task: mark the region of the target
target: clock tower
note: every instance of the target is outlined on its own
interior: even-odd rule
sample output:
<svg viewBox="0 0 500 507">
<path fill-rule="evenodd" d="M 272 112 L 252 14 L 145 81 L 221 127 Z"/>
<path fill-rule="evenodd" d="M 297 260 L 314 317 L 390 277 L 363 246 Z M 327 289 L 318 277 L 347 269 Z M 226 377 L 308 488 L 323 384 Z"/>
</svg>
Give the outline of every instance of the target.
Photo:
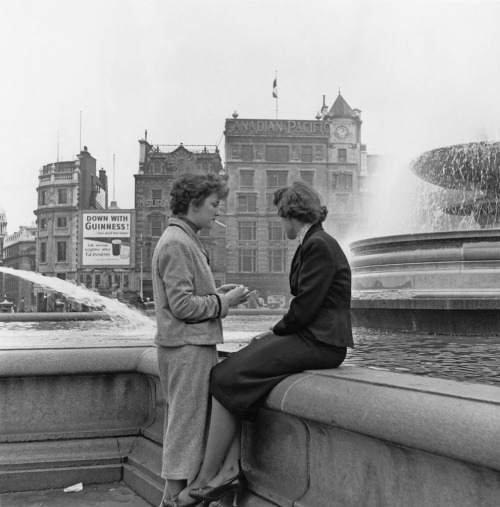
<svg viewBox="0 0 500 507">
<path fill-rule="evenodd" d="M 353 226 L 360 228 L 365 220 L 365 198 L 367 166 L 366 146 L 361 144 L 361 111 L 350 107 L 339 92 L 333 106 L 328 110 L 324 103 L 322 110 L 322 120 L 329 124 L 328 159 L 329 197 L 328 201 L 329 215 L 341 230 L 336 232 L 340 237 L 349 235 Z"/>
</svg>

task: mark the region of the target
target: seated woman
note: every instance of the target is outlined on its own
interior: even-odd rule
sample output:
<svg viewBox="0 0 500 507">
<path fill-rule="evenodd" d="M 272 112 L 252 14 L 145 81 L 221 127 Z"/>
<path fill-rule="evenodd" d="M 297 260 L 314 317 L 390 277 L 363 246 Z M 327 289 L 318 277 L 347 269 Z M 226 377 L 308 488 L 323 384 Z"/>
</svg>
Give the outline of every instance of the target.
<svg viewBox="0 0 500 507">
<path fill-rule="evenodd" d="M 294 297 L 286 314 L 271 330 L 258 336 L 245 348 L 231 355 L 212 369 L 210 384 L 212 407 L 209 434 L 202 466 L 193 482 L 165 505 L 172 507 L 185 507 L 219 500 L 228 494 L 235 495 L 235 505 L 247 483 L 239 461 L 240 447 L 240 423 L 242 419 L 254 421 L 264 399 L 276 385 L 288 376 L 309 369 L 336 368 L 344 361 L 348 347 L 353 347 L 350 310 L 351 292 L 351 273 L 348 261 L 337 241 L 324 230 L 321 224 L 328 214 L 316 191 L 303 182 L 295 182 L 290 186 L 275 191 L 274 199 L 287 239 L 298 239 L 299 245 L 293 258 L 289 277 L 291 293 Z"/>
</svg>

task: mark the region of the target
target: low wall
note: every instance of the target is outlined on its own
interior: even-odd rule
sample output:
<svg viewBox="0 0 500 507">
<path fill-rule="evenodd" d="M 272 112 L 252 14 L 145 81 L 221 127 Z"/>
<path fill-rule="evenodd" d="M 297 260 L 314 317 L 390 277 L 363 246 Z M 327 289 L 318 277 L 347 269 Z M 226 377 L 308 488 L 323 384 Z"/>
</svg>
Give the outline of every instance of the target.
<svg viewBox="0 0 500 507">
<path fill-rule="evenodd" d="M 353 326 L 380 330 L 401 331 L 454 335 L 497 335 L 500 325 L 500 299 L 498 295 L 487 297 L 478 294 L 468 297 L 443 292 L 439 292 L 435 295 L 428 292 L 424 295 L 416 293 L 412 299 L 392 299 L 388 298 L 360 299 L 353 299 L 351 306 L 351 311 Z"/>
<path fill-rule="evenodd" d="M 110 320 L 110 316 L 103 311 L 94 311 L 92 312 L 32 312 L 0 313 L 0 322 L 37 322 L 44 321 L 42 322 L 63 321 L 81 321 L 104 320 Z"/>
<path fill-rule="evenodd" d="M 311 371 L 289 377 L 272 391 L 255 423 L 245 423 L 243 435 L 243 465 L 250 481 L 250 490 L 239 507 L 272 506 L 376 506 L 497 507 L 500 496 L 500 392 L 498 388 L 393 373 L 371 369 L 344 366 L 337 370 Z M 163 482 L 160 478 L 162 433 L 165 402 L 159 381 L 154 347 L 118 345 L 76 349 L 0 350 L 0 492 L 63 487 L 79 482 L 86 484 L 122 480 L 155 506 L 160 501 Z"/>
</svg>

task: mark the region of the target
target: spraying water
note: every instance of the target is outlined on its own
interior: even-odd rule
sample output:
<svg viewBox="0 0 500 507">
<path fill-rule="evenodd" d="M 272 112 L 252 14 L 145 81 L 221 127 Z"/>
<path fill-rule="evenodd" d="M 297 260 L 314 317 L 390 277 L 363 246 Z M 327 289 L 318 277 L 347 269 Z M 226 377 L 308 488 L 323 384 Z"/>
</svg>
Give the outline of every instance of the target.
<svg viewBox="0 0 500 507">
<path fill-rule="evenodd" d="M 74 283 L 54 277 L 47 277 L 35 272 L 20 270 L 4 267 L 0 267 L 0 273 L 15 276 L 65 295 L 67 297 L 73 299 L 90 307 L 103 308 L 109 318 L 122 329 L 140 329 L 145 332 L 154 333 L 156 328 L 154 320 L 134 309 L 129 307 L 116 299 L 112 299 L 101 295 L 83 286 L 79 286 Z"/>
</svg>

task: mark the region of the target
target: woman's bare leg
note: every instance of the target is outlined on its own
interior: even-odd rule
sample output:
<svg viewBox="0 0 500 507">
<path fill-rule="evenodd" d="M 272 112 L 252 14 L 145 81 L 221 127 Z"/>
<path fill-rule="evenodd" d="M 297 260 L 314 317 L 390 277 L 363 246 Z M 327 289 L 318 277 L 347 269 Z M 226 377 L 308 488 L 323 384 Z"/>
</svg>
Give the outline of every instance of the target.
<svg viewBox="0 0 500 507">
<path fill-rule="evenodd" d="M 192 489 L 206 486 L 218 473 L 227 456 L 227 464 L 229 469 L 234 458 L 236 465 L 236 471 L 240 451 L 239 434 L 240 422 L 239 418 L 230 412 L 224 407 L 214 398 L 212 398 L 212 406 L 209 433 L 203 463 L 196 477 L 179 496 L 181 505 L 193 500 L 187 492 Z"/>
<path fill-rule="evenodd" d="M 162 500 L 162 504 L 160 506 L 163 504 L 163 500 L 172 498 L 178 494 L 184 489 L 185 489 L 187 484 L 187 480 L 170 480 L 166 479 Z"/>
</svg>

